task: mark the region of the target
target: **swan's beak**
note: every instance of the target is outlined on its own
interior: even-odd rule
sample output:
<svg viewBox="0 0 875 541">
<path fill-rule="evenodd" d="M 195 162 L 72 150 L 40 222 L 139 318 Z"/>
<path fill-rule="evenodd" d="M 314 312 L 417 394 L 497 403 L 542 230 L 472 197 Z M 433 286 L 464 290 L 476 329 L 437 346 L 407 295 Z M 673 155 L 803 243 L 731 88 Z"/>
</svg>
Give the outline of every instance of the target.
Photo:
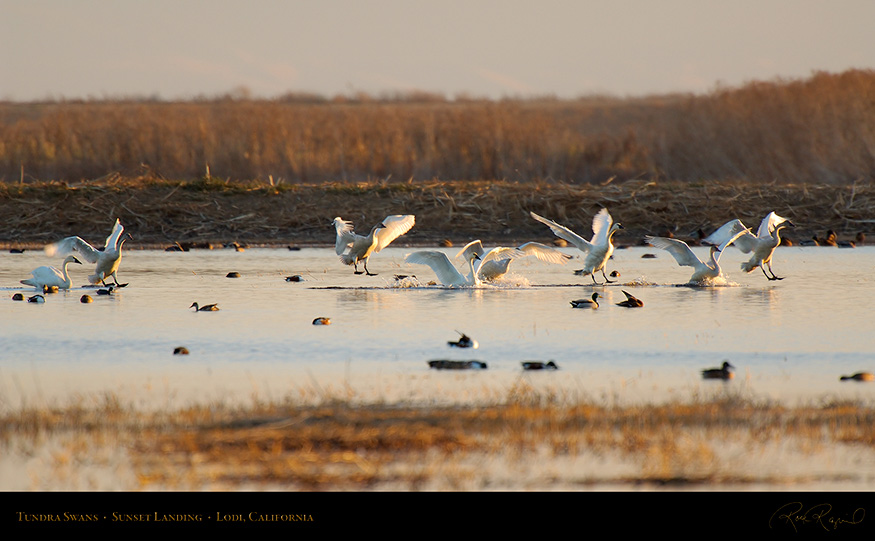
<svg viewBox="0 0 875 541">
<path fill-rule="evenodd" d="M 128 239 L 128 240 L 132 240 L 135 238 L 129 233 L 127 233 L 126 236 Z"/>
<path fill-rule="evenodd" d="M 620 223 L 616 223 L 617 229 L 625 229 L 623 225 Z"/>
<path fill-rule="evenodd" d="M 74 257 L 72 261 L 78 264 L 83 264 L 78 259 Z"/>
<path fill-rule="evenodd" d="M 782 224 L 791 227 L 796 227 L 796 225 L 792 222 L 789 220 L 787 220 Z"/>
</svg>

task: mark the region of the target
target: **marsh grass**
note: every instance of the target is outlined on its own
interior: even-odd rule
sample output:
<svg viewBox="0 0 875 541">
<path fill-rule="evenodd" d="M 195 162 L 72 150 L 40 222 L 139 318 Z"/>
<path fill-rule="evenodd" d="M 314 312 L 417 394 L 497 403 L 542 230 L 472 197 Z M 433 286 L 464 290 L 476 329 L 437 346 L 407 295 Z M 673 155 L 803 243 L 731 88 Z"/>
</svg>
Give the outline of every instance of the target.
<svg viewBox="0 0 875 541">
<path fill-rule="evenodd" d="M 753 82 L 738 88 L 718 88 L 705 95 L 674 95 L 624 99 L 591 97 L 576 100 L 540 99 L 491 101 L 459 99 L 451 101 L 433 95 L 423 99 L 295 99 L 253 100 L 242 97 L 187 102 L 131 101 L 66 101 L 42 103 L 0 103 L 0 181 L 20 182 L 53 180 L 75 182 L 115 173 L 134 178 L 146 167 L 156 178 L 193 180 L 205 175 L 236 180 L 257 179 L 275 185 L 290 183 L 359 182 L 378 180 L 506 180 L 524 182 L 555 180 L 571 183 L 605 182 L 610 178 L 685 181 L 746 179 L 755 183 L 780 182 L 839 184 L 872 180 L 875 169 L 875 71 L 852 70 L 837 74 L 815 73 L 808 79 Z"/>
<path fill-rule="evenodd" d="M 110 394 L 62 407 L 7 411 L 0 419 L 0 462 L 21 463 L 28 476 L 27 489 L 176 490 L 444 490 L 617 488 L 626 486 L 692 488 L 810 486 L 833 482 L 865 487 L 875 476 L 875 409 L 856 403 L 786 406 L 726 394 L 650 405 L 618 405 L 571 399 L 521 386 L 502 398 L 475 405 L 390 404 L 334 397 L 315 404 L 291 398 L 276 402 L 257 400 L 246 406 L 216 403 L 149 412 L 124 405 Z"/>
</svg>

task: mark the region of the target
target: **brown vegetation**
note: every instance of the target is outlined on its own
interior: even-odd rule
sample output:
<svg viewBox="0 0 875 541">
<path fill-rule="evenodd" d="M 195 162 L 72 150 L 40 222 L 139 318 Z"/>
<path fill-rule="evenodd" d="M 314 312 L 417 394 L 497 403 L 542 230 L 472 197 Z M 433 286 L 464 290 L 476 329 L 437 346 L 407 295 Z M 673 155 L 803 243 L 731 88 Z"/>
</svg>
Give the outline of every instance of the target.
<svg viewBox="0 0 875 541">
<path fill-rule="evenodd" d="M 396 181 L 458 180 L 559 181 L 570 183 L 602 182 L 610 178 L 682 181 L 721 180 L 831 184 L 871 181 L 875 175 L 875 70 L 853 70 L 838 74 L 816 73 L 810 79 L 751 83 L 738 89 L 719 89 L 705 96 L 682 95 L 625 99 L 597 98 L 487 101 L 428 99 L 365 100 L 285 99 L 262 101 L 232 98 L 179 103 L 138 101 L 22 103 L 0 103 L 0 180 L 79 181 L 114 173 L 168 179 L 196 179 L 207 172 L 222 178 L 292 183 L 357 182 L 391 178 Z"/>
<path fill-rule="evenodd" d="M 742 182 L 718 182 L 616 181 L 601 185 L 590 184 L 489 182 L 336 183 L 271 186 L 268 182 L 232 182 L 209 178 L 186 182 L 112 176 L 97 181 L 72 185 L 54 183 L 0 184 L 0 243 L 16 247 L 36 246 L 74 233 L 92 242 L 102 243 L 116 217 L 136 239 L 125 247 L 160 247 L 174 243 L 218 243 L 234 241 L 256 244 L 334 244 L 334 232 L 330 223 L 336 215 L 353 221 L 362 232 L 389 214 L 416 214 L 416 226 L 395 244 L 434 244 L 446 238 L 460 244 L 478 238 L 486 242 L 553 241 L 552 233 L 529 217 L 530 210 L 558 221 L 589 237 L 592 217 L 602 205 L 627 228 L 614 238 L 618 244 L 639 244 L 644 234 L 665 235 L 667 231 L 681 238 L 692 237 L 699 227 L 708 233 L 726 221 L 737 217 L 756 229 L 763 216 L 772 210 L 793 220 L 799 226 L 789 235 L 797 241 L 824 234 L 828 228 L 838 233 L 839 240 L 853 239 L 858 232 L 875 233 L 875 184 L 853 184 L 845 186 L 759 185 Z"/>
<path fill-rule="evenodd" d="M 758 403 L 728 393 L 718 397 L 643 406 L 611 406 L 540 394 L 521 384 L 504 400 L 490 404 L 447 406 L 359 404 L 331 399 L 320 405 L 257 402 L 250 407 L 198 406 L 173 411 L 147 412 L 126 407 L 111 395 L 96 404 L 9 412 L 0 417 L 0 442 L 5 454 L 36 454 L 44 445 L 52 448 L 53 463 L 45 464 L 42 475 L 33 475 L 34 489 L 83 488 L 107 489 L 103 486 L 87 486 L 96 466 L 112 472 L 127 463 L 133 471 L 124 477 L 131 486 L 110 486 L 112 490 L 213 489 L 358 490 L 368 489 L 427 490 L 613 487 L 625 485 L 677 486 L 782 485 L 793 483 L 867 482 L 853 464 L 833 456 L 837 448 L 871 450 L 875 439 L 873 408 L 851 403 L 790 407 Z M 124 460 L 107 449 L 127 449 Z"/>
</svg>

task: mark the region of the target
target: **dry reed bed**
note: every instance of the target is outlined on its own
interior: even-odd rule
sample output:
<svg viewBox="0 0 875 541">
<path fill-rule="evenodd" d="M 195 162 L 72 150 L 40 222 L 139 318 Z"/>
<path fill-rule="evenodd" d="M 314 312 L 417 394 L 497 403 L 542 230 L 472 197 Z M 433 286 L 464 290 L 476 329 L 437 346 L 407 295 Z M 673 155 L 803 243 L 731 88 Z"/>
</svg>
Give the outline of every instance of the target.
<svg viewBox="0 0 875 541">
<path fill-rule="evenodd" d="M 334 234 L 330 222 L 336 215 L 354 221 L 360 233 L 389 214 L 415 213 L 418 224 L 398 242 L 402 244 L 430 244 L 446 238 L 460 244 L 476 238 L 489 241 L 553 240 L 548 230 L 530 218 L 530 210 L 565 224 L 589 237 L 592 217 L 602 205 L 627 228 L 614 239 L 620 244 L 638 244 L 644 234 L 691 236 L 699 227 L 707 233 L 736 216 L 755 229 L 764 215 L 773 210 L 793 220 L 799 227 L 787 234 L 799 241 L 833 228 L 841 238 L 851 238 L 858 232 L 872 233 L 875 228 L 875 185 L 870 183 L 841 186 L 769 184 L 760 186 L 747 182 L 663 182 L 636 180 L 577 185 L 553 182 L 520 183 L 502 182 L 327 183 L 272 186 L 262 181 L 236 182 L 212 178 L 172 182 L 145 177 L 125 178 L 115 175 L 95 181 L 69 185 L 61 183 L 0 184 L 0 242 L 8 246 L 36 246 L 74 233 L 90 241 L 102 243 L 114 219 L 118 217 L 135 238 L 129 248 L 163 246 L 173 242 L 198 243 L 245 242 L 255 244 L 333 244 Z"/>
<path fill-rule="evenodd" d="M 636 484 L 702 485 L 858 481 L 872 477 L 875 411 L 869 406 L 851 403 L 789 407 L 758 403 L 732 395 L 649 406 L 613 406 L 561 400 L 520 388 L 503 404 L 440 407 L 412 405 L 356 404 L 342 400 L 307 406 L 291 403 L 257 403 L 241 409 L 210 405 L 153 413 L 126 408 L 110 395 L 97 404 L 8 412 L 0 418 L 0 444 L 5 451 L 34 454 L 49 440 L 64 442 L 54 453 L 55 469 L 66 472 L 112 455 L 106 448 L 126 449 L 134 480 L 126 489 L 246 489 L 271 488 L 316 490 L 409 489 L 558 488 Z M 768 448 L 779 447 L 777 460 L 782 464 L 832 462 L 828 452 L 840 445 L 868 453 L 867 464 L 849 464 L 839 472 L 777 471 L 756 464 L 767 461 Z M 540 464 L 547 468 L 536 476 L 528 472 L 515 485 L 506 471 L 527 471 Z M 623 466 L 606 469 L 598 465 L 608 458 Z M 577 461 L 595 466 L 570 468 Z"/>
<path fill-rule="evenodd" d="M 132 177 L 146 168 L 160 178 L 192 179 L 203 175 L 207 167 L 220 178 L 308 182 L 429 179 L 601 182 L 611 177 L 686 181 L 744 179 L 755 182 L 836 183 L 873 180 L 875 168 L 875 70 L 852 70 L 837 74 L 815 73 L 809 79 L 756 82 L 737 88 L 719 88 L 704 96 L 682 95 L 621 99 L 604 98 L 483 101 L 428 99 L 356 100 L 283 99 L 258 101 L 223 99 L 175 103 L 143 101 L 0 103 L 0 180 L 10 182 L 24 179 L 74 181 L 97 178 L 113 170 Z"/>
</svg>

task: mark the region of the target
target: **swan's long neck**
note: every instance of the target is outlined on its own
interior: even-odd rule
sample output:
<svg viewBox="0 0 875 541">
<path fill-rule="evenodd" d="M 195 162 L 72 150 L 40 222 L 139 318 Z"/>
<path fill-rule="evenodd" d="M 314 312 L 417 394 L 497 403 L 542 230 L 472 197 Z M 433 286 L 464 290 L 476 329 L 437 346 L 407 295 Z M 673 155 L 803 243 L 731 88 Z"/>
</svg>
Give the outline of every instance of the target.
<svg viewBox="0 0 875 541">
<path fill-rule="evenodd" d="M 68 268 L 69 264 L 73 261 L 69 260 L 65 260 L 62 269 L 63 277 L 65 282 L 68 288 L 72 283 L 72 281 L 68 273 Z"/>
<path fill-rule="evenodd" d="M 474 262 L 476 258 L 473 257 L 469 259 L 469 263 L 471 272 L 471 281 L 473 285 L 478 286 L 482 283 L 474 266 Z"/>
<path fill-rule="evenodd" d="M 715 247 L 712 246 L 710 253 L 710 263 L 709 267 L 719 276 L 721 270 L 719 264 L 719 260 L 721 251 Z"/>
</svg>

